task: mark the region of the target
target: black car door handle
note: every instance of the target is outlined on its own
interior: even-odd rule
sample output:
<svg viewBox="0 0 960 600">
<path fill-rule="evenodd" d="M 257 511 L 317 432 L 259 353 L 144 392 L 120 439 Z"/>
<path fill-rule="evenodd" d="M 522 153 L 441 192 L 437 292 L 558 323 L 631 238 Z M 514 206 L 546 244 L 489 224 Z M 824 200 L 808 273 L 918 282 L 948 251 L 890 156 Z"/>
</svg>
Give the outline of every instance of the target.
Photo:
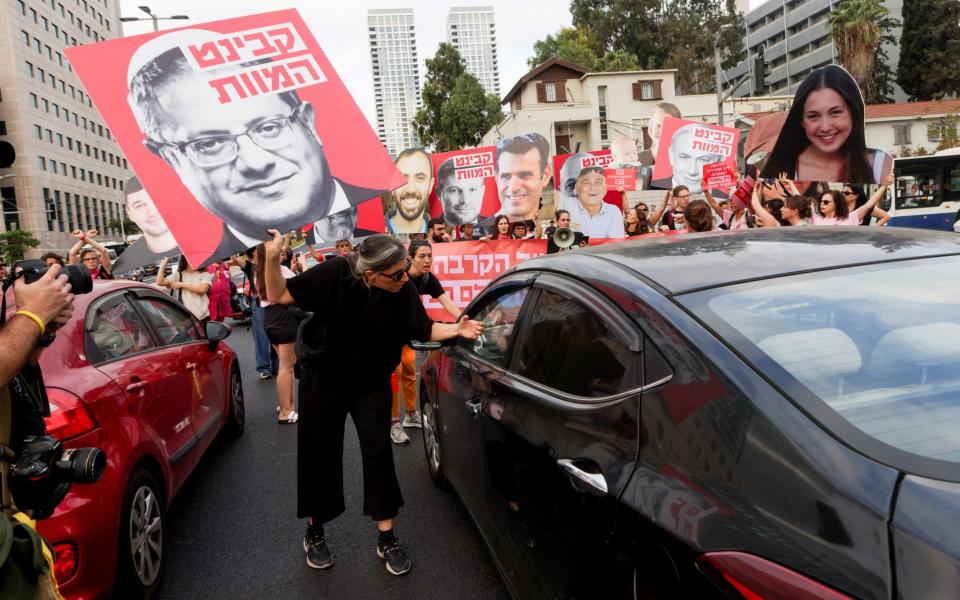
<svg viewBox="0 0 960 600">
<path fill-rule="evenodd" d="M 579 468 L 575 465 L 573 460 L 567 459 L 558 459 L 557 463 L 566 474 L 571 477 L 604 494 L 608 493 L 608 488 L 607 483 L 602 473 L 589 473 Z"/>
</svg>

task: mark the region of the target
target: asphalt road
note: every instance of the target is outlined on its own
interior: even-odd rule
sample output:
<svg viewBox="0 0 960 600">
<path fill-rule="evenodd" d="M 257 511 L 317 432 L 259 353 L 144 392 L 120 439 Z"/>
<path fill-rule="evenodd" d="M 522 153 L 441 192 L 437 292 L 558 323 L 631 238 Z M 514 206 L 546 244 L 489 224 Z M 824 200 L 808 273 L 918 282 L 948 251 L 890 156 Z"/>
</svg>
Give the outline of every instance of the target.
<svg viewBox="0 0 960 600">
<path fill-rule="evenodd" d="M 166 568 L 158 599 L 281 599 L 294 598 L 369 599 L 410 598 L 423 599 L 509 599 L 486 547 L 464 506 L 452 493 L 436 489 L 428 475 L 419 431 L 408 429 L 412 442 L 403 448 L 394 446 L 396 467 L 406 503 L 399 516 L 396 531 L 413 560 L 413 570 L 401 577 L 389 575 L 375 553 L 376 525 L 362 513 L 362 489 L 359 449 L 353 424 L 348 418 L 343 461 L 347 511 L 324 528 L 336 562 L 330 570 L 318 571 L 306 567 L 301 543 L 306 521 L 297 519 L 295 497 L 296 425 L 277 425 L 274 381 L 257 378 L 250 332 L 243 326 L 236 326 L 227 342 L 239 353 L 245 393 L 247 425 L 241 440 L 218 443 L 205 455 L 167 514 Z"/>
</svg>

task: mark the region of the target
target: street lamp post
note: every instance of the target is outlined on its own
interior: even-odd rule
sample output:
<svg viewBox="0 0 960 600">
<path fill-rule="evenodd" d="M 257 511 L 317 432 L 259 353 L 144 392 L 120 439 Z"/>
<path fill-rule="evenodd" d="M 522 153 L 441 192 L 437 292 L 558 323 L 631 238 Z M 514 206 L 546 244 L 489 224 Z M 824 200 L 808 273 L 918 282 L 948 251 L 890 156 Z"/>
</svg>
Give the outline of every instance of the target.
<svg viewBox="0 0 960 600">
<path fill-rule="evenodd" d="M 141 5 L 138 8 L 149 16 L 147 17 L 122 17 L 118 20 L 124 22 L 143 21 L 148 20 L 152 21 L 153 29 L 155 32 L 159 31 L 158 20 L 180 20 L 189 19 L 188 15 L 173 15 L 169 17 L 160 17 L 151 11 L 150 6 Z"/>
</svg>

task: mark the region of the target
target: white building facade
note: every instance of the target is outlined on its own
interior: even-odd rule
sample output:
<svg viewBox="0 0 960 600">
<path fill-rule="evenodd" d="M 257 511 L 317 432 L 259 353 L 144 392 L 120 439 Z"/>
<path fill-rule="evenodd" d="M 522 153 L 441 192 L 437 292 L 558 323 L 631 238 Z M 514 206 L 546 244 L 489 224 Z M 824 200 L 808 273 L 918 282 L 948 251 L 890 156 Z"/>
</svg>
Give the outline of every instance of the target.
<svg viewBox="0 0 960 600">
<path fill-rule="evenodd" d="M 421 106 L 421 90 L 413 9 L 374 9 L 368 11 L 368 33 L 376 108 L 377 130 L 381 142 L 393 157 L 406 148 L 420 145 L 413 123 L 416 113 Z"/>
<path fill-rule="evenodd" d="M 466 65 L 466 70 L 475 76 L 488 94 L 500 95 L 500 89 L 494 8 L 490 6 L 484 7 L 455 7 L 450 9 L 447 19 L 447 42 L 457 48 Z"/>
</svg>

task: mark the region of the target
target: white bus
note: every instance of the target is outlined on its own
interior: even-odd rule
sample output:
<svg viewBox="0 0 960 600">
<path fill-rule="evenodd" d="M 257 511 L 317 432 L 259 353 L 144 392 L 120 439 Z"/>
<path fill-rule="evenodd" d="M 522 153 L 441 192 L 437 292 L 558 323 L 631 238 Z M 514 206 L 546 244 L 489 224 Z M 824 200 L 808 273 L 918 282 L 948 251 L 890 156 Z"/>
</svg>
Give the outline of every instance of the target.
<svg viewBox="0 0 960 600">
<path fill-rule="evenodd" d="M 895 226 L 934 229 L 954 231 L 954 224 L 960 216 L 960 148 L 951 148 L 929 156 L 901 158 L 894 159 L 893 169 L 896 178 L 891 205 L 888 211 L 891 216 L 888 226 Z"/>
</svg>

